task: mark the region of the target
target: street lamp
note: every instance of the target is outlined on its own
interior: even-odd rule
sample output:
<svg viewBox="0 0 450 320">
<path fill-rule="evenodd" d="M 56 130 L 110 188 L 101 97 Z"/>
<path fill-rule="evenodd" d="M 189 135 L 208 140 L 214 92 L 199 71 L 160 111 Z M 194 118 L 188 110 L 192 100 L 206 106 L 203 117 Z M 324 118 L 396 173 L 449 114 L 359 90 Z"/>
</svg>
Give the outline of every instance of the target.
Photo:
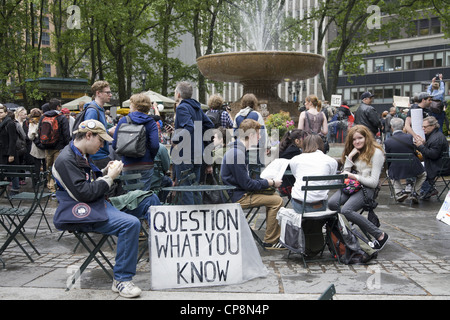
<svg viewBox="0 0 450 320">
<path fill-rule="evenodd" d="M 141 70 L 140 75 L 141 75 L 142 85 L 142 91 L 145 91 L 145 87 L 147 75 L 147 72 L 145 70 Z"/>
</svg>

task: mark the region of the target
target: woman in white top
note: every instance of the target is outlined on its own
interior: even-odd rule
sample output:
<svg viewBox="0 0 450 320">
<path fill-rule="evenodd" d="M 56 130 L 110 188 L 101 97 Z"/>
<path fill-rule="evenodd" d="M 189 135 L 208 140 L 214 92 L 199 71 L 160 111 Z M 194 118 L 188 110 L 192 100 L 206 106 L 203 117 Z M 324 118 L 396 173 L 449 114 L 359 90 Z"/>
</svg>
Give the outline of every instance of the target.
<svg viewBox="0 0 450 320">
<path fill-rule="evenodd" d="M 291 193 L 293 201 L 293 207 L 296 212 L 301 213 L 304 205 L 305 207 L 305 212 L 318 211 L 326 210 L 328 195 L 328 190 L 308 191 L 307 195 L 306 204 L 303 203 L 304 199 L 304 192 L 300 189 L 306 183 L 302 180 L 304 176 L 312 176 L 331 175 L 336 174 L 338 164 L 336 160 L 323 153 L 324 144 L 322 139 L 317 135 L 310 135 L 303 139 L 302 147 L 303 153 L 292 158 L 289 165 L 295 178 L 295 182 Z M 312 185 L 324 182 L 317 182 L 313 181 L 309 183 Z"/>
<path fill-rule="evenodd" d="M 381 146 L 375 142 L 373 135 L 368 128 L 362 125 L 355 125 L 348 133 L 345 143 L 344 152 L 342 156 L 342 161 L 344 164 L 344 169 L 343 173 L 348 175 L 348 177 L 357 180 L 364 186 L 367 191 L 367 196 L 373 199 L 375 189 L 378 185 L 381 172 L 384 162 L 384 152 Z M 338 205 L 339 197 L 341 197 L 341 213 L 351 222 L 357 225 L 363 231 L 375 237 L 374 248 L 379 250 L 383 248 L 388 239 L 388 235 L 377 227 L 358 212 L 364 207 L 364 192 L 361 190 L 351 195 L 344 194 L 340 189 L 329 199 L 328 207 L 332 210 L 338 210 Z"/>
</svg>

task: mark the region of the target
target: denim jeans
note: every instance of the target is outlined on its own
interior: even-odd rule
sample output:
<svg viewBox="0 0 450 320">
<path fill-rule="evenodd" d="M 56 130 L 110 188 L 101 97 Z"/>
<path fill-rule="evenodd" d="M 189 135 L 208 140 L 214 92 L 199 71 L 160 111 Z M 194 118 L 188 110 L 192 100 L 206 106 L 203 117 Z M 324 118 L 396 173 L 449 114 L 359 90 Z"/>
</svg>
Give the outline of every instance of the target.
<svg viewBox="0 0 450 320">
<path fill-rule="evenodd" d="M 144 217 L 148 219 L 149 206 L 154 205 L 159 205 L 160 202 L 157 196 L 153 194 L 142 201 L 136 209 L 125 212 L 120 211 L 106 201 L 107 209 L 108 221 L 94 224 L 90 226 L 86 231 L 97 232 L 102 234 L 118 236 L 114 270 L 114 278 L 118 281 L 131 281 L 136 272 L 136 268 L 138 253 L 139 239 L 139 235 L 141 228 L 141 221 L 138 219 Z"/>
<path fill-rule="evenodd" d="M 128 180 L 124 183 L 129 184 L 133 184 L 141 182 L 144 184 L 143 188 L 140 190 L 146 191 L 150 191 L 151 189 L 151 185 L 152 177 L 154 172 L 154 168 L 150 168 L 152 169 L 144 170 L 131 170 L 123 171 L 122 173 L 123 175 L 140 173 L 141 174 L 141 178 L 138 182 L 138 180 Z"/>
<path fill-rule="evenodd" d="M 131 281 L 136 272 L 136 267 L 138 255 L 139 236 L 141 224 L 138 218 L 130 214 L 120 211 L 114 207 L 107 201 L 107 209 L 108 221 L 94 224 L 90 230 L 91 231 L 103 234 L 118 236 L 114 270 L 114 278 L 118 281 Z"/>
<path fill-rule="evenodd" d="M 150 206 L 156 206 L 161 205 L 161 203 L 157 195 L 156 194 L 152 194 L 152 195 L 148 197 L 141 201 L 138 207 L 132 210 L 126 209 L 125 212 L 138 218 L 140 218 L 144 217 L 148 220 L 149 220 L 149 216 L 148 215 Z"/>
<path fill-rule="evenodd" d="M 189 170 L 189 174 L 194 173 L 196 178 L 192 181 L 188 179 L 178 185 L 192 185 L 192 183 L 200 183 L 200 178 L 202 165 L 198 164 L 180 164 L 175 166 L 175 174 L 177 182 L 181 180 L 186 176 L 182 176 L 182 172 Z M 202 198 L 200 192 L 182 192 L 182 204 L 188 205 L 195 204 L 202 204 Z"/>
<path fill-rule="evenodd" d="M 306 202 L 305 208 L 305 212 L 323 211 L 327 210 L 327 200 L 323 200 L 325 201 L 322 201 L 322 206 L 320 207 L 316 206 L 318 205 L 314 205 L 307 203 Z M 293 200 L 292 202 L 293 208 L 297 213 L 302 213 L 303 211 L 303 209 L 304 203 L 300 203 L 296 201 Z"/>
</svg>

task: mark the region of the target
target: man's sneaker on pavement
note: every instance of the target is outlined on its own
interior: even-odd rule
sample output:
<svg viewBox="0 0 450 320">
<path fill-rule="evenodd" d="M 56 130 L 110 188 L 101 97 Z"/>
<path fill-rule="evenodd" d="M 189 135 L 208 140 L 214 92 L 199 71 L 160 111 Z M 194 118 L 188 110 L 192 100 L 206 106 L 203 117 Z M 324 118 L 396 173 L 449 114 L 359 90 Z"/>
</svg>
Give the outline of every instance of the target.
<svg viewBox="0 0 450 320">
<path fill-rule="evenodd" d="M 140 296 L 142 290 L 138 287 L 131 281 L 125 281 L 121 282 L 116 280 L 113 280 L 112 289 L 113 292 L 121 294 L 120 295 L 120 296 L 128 298 L 132 298 Z"/>
<path fill-rule="evenodd" d="M 278 242 L 274 244 L 264 243 L 264 248 L 270 250 L 287 250 L 287 248 L 285 248 L 278 240 Z"/>
<path fill-rule="evenodd" d="M 408 198 L 408 193 L 405 191 L 403 190 L 399 192 L 396 195 L 396 199 L 398 202 L 402 202 L 406 199 Z"/>
<path fill-rule="evenodd" d="M 372 243 L 374 244 L 373 248 L 377 250 L 379 250 L 383 249 L 383 248 L 387 242 L 389 238 L 388 234 L 386 233 L 384 233 L 384 235 L 383 239 L 379 240 L 376 240 Z"/>
<path fill-rule="evenodd" d="M 438 190 L 434 188 L 433 189 L 427 192 L 420 197 L 420 199 L 424 200 L 428 200 L 429 199 L 433 196 L 438 195 Z"/>
<path fill-rule="evenodd" d="M 409 199 L 413 202 L 411 203 L 418 204 L 419 202 L 417 193 L 413 192 L 415 193 L 411 193 L 411 196 L 410 194 Z"/>
</svg>

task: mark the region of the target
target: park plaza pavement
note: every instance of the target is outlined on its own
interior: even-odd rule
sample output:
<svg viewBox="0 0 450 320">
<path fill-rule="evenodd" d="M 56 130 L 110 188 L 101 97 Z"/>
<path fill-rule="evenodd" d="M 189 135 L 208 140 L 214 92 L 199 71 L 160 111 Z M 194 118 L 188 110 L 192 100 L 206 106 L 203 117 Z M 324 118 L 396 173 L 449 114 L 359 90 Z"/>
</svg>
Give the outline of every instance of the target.
<svg viewBox="0 0 450 320">
<path fill-rule="evenodd" d="M 323 261 L 309 262 L 306 269 L 299 256 L 292 255 L 288 260 L 287 251 L 269 250 L 264 251 L 257 245 L 263 262 L 269 272 L 266 277 L 258 278 L 236 285 L 160 290 L 156 291 L 150 290 L 150 264 L 146 256 L 138 262 L 136 277 L 132 280 L 144 291 L 139 299 L 148 300 L 278 300 L 317 299 L 331 284 L 335 284 L 336 292 L 334 298 L 338 300 L 357 299 L 411 299 L 415 300 L 432 299 L 450 299 L 450 226 L 437 220 L 436 216 L 443 203 L 435 197 L 428 201 L 422 201 L 417 205 L 411 205 L 408 200 L 398 205 L 390 196 L 389 188 L 385 180 L 377 199 L 379 204 L 375 211 L 381 220 L 381 229 L 390 235 L 390 240 L 376 258 L 365 265 L 346 265 L 324 260 L 332 256 L 326 248 Z M 58 202 L 50 200 L 46 214 L 49 219 L 52 233 L 43 221 L 34 239 L 34 235 L 40 216 L 36 213 L 26 225 L 25 232 L 41 254 L 31 253 L 35 262 L 31 263 L 14 242 L 1 256 L 6 265 L 6 269 L 0 269 L 0 299 L 54 300 L 103 299 L 108 300 L 123 299 L 111 291 L 111 281 L 93 260 L 82 276 L 79 286 L 69 291 L 65 290 L 67 281 L 74 269 L 82 263 L 86 256 L 86 252 L 81 246 L 73 253 L 77 240 L 72 234 L 66 233 L 59 239 L 61 233 L 55 229 L 51 221 Z M 114 261 L 114 251 L 105 245 L 104 250 L 108 257 Z M 2 228 L 0 232 L 0 243 L 4 241 L 6 234 Z M 260 211 L 259 219 L 264 218 L 264 211 Z M 0 203 L 7 204 L 6 199 L 1 199 Z M 257 231 L 261 235 L 265 230 Z M 259 227 L 260 220 L 255 224 Z"/>
</svg>

